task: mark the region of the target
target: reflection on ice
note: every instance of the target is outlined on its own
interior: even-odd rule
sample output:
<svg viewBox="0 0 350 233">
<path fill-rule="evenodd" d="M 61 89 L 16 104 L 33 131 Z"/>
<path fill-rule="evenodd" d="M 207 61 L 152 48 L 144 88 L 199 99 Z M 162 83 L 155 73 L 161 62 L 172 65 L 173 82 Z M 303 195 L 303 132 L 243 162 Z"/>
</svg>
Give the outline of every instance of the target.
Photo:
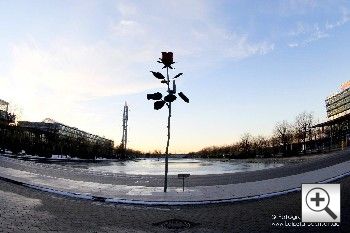
<svg viewBox="0 0 350 233">
<path fill-rule="evenodd" d="M 179 173 L 189 173 L 193 175 L 221 174 L 260 170 L 282 166 L 282 164 L 266 163 L 248 163 L 233 161 L 217 161 L 201 159 L 179 159 L 171 158 L 169 161 L 169 175 L 176 175 Z M 119 173 L 135 175 L 162 175 L 164 172 L 164 159 L 142 159 L 123 162 L 113 162 L 94 164 L 89 164 L 88 167 L 91 171 L 95 171 L 113 173 Z"/>
</svg>

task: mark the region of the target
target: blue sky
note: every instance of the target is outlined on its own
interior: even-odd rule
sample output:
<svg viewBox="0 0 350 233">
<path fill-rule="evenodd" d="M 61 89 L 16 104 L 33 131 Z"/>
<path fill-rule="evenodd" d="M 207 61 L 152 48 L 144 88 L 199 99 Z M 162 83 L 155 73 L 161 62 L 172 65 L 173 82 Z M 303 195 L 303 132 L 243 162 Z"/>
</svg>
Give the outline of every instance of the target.
<svg viewBox="0 0 350 233">
<path fill-rule="evenodd" d="M 230 144 L 236 141 L 247 131 L 255 135 L 270 136 L 276 122 L 286 120 L 292 122 L 297 114 L 303 111 L 312 111 L 318 121 L 326 120 L 324 98 L 339 90 L 340 84 L 350 79 L 350 66 L 348 56 L 350 52 L 350 1 L 322 1 L 300 0 L 266 1 L 184 1 L 0 1 L 0 98 L 9 101 L 22 120 L 40 121 L 47 117 L 113 139 L 118 144 L 121 139 L 122 110 L 125 100 L 130 104 L 129 131 L 129 147 L 145 151 L 164 150 L 166 141 L 166 109 L 154 112 L 152 102 L 146 101 L 146 94 L 165 88 L 151 75 L 150 70 L 160 71 L 161 67 L 156 61 L 162 51 L 173 51 L 176 63 L 173 75 L 184 72 L 177 84 L 178 88 L 190 97 L 190 105 L 177 100 L 174 106 L 171 151 L 177 153 L 197 150 L 205 146 Z"/>
</svg>

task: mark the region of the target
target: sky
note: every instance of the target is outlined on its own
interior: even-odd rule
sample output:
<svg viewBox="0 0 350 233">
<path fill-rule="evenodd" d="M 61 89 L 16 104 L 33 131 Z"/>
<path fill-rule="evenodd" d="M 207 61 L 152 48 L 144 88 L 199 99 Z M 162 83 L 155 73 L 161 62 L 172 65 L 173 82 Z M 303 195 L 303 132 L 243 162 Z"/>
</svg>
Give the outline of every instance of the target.
<svg viewBox="0 0 350 233">
<path fill-rule="evenodd" d="M 193 0 L 161 1 L 94 1 L 88 0 L 32 1 L 0 0 L 0 98 L 10 102 L 11 108 L 21 120 L 40 121 L 48 117 L 60 122 L 113 140 L 119 145 L 122 135 L 122 113 L 125 100 L 129 106 L 128 147 L 144 151 L 165 150 L 167 130 L 167 108 L 154 111 L 152 102 L 146 99 L 146 93 L 165 92 L 165 86 L 155 79 L 149 71 L 165 71 L 157 61 L 163 51 L 174 52 L 175 69 L 170 72 L 171 77 L 180 72 L 185 73 L 177 80 L 177 90 L 185 93 L 190 99 L 189 105 L 179 99 L 172 106 L 170 153 L 183 153 L 198 150 L 206 146 L 231 144 L 238 141 L 242 135 L 248 132 L 254 135 L 270 136 L 277 121 L 287 120 L 292 123 L 296 115 L 304 111 L 312 112 L 318 122 L 326 120 L 325 98 L 338 91 L 341 83 L 350 80 L 350 1 L 323 0 L 219 1 Z"/>
</svg>

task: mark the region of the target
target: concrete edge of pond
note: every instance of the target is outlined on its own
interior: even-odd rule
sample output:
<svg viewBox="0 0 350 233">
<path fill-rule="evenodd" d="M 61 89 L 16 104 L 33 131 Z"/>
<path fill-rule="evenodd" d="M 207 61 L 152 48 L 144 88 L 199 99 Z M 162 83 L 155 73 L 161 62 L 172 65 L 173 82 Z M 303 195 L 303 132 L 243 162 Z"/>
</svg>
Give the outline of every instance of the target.
<svg viewBox="0 0 350 233">
<path fill-rule="evenodd" d="M 145 198 L 139 198 L 143 196 L 141 195 L 136 196 L 130 195 L 126 198 L 111 197 L 106 195 L 95 195 L 79 192 L 72 192 L 61 189 L 53 188 L 38 184 L 32 184 L 19 179 L 15 179 L 0 173 L 0 179 L 17 185 L 21 185 L 30 188 L 69 197 L 101 202 L 116 204 L 141 205 L 156 206 L 195 205 L 229 203 L 263 199 L 299 191 L 301 183 L 308 183 L 312 181 L 315 183 L 327 183 L 335 181 L 350 175 L 350 162 L 347 162 L 317 170 L 301 174 L 291 176 L 276 178 L 264 181 L 250 182 L 235 184 L 231 186 L 227 185 L 227 189 L 223 191 L 231 195 L 232 188 L 236 191 L 241 191 L 240 195 L 234 195 L 230 198 L 219 198 L 220 195 L 216 196 L 216 190 L 220 190 L 221 187 L 215 186 L 211 187 L 206 198 L 195 192 L 193 198 L 185 198 L 187 196 L 182 196 L 184 198 L 182 201 L 181 199 L 181 193 L 173 193 L 167 194 L 156 192 L 153 200 Z M 269 192 L 266 188 L 266 184 L 274 184 L 277 191 Z M 256 193 L 248 196 L 246 191 L 241 188 L 250 186 L 254 186 L 249 192 L 253 191 Z M 286 184 L 287 179 L 293 183 L 285 188 L 280 184 Z M 199 189 L 208 188 L 204 186 L 193 187 Z M 309 179 L 299 180 L 304 177 L 305 178 L 311 177 Z M 165 197 L 169 198 L 166 200 L 160 200 Z M 330 176 L 330 174 L 338 174 L 334 176 Z M 142 197 L 150 197 L 145 195 Z"/>
</svg>

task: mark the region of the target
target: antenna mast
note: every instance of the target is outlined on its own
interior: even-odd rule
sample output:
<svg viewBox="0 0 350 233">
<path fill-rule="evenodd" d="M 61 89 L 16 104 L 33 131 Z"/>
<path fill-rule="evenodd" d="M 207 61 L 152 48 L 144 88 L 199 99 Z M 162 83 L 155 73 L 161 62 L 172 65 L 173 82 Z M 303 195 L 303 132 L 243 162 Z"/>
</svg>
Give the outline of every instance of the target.
<svg viewBox="0 0 350 233">
<path fill-rule="evenodd" d="M 121 145 L 122 143 L 123 153 L 123 159 L 127 158 L 126 157 L 127 138 L 127 129 L 128 123 L 127 125 L 128 119 L 128 107 L 127 102 L 125 102 L 123 116 L 123 131 Z"/>
</svg>

